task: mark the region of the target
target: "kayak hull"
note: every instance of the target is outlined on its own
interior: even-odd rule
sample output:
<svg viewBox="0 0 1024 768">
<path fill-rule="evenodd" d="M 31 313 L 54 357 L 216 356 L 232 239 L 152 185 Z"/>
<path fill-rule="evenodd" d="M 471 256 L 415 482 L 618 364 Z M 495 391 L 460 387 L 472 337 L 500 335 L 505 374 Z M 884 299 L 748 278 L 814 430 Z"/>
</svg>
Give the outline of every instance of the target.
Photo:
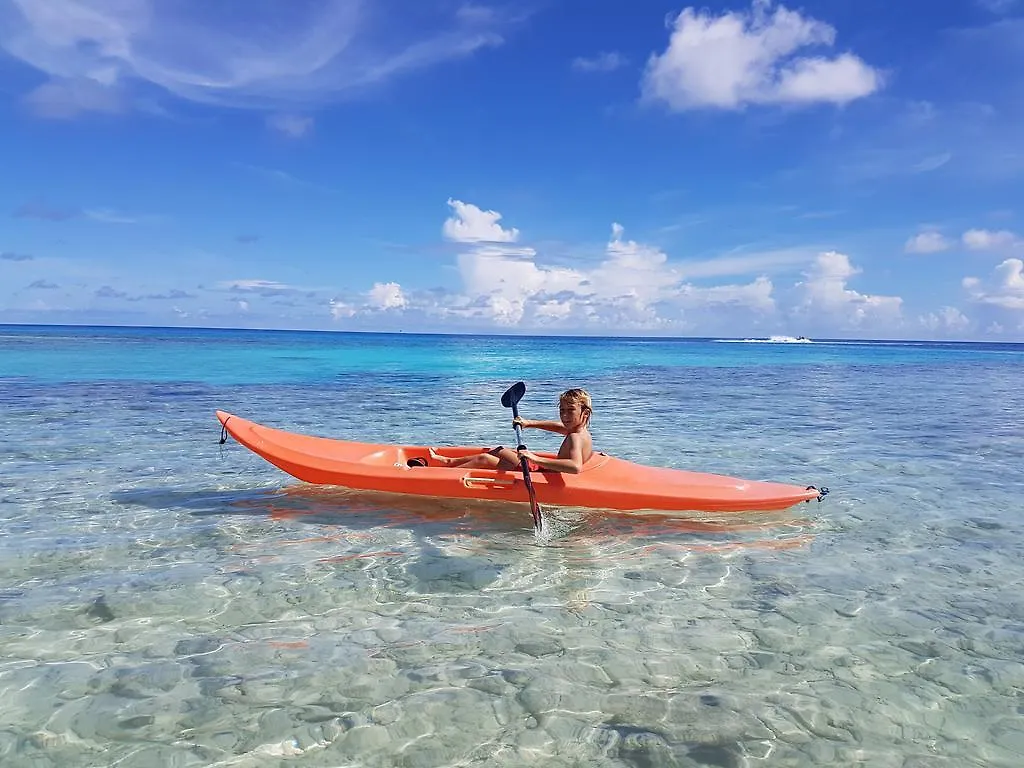
<svg viewBox="0 0 1024 768">
<path fill-rule="evenodd" d="M 429 465 L 428 446 L 364 443 L 298 434 L 264 426 L 220 410 L 215 413 L 227 433 L 241 444 L 294 478 L 311 484 L 423 496 L 528 502 L 528 494 L 521 471 L 456 468 Z M 777 511 L 820 497 L 816 488 L 642 465 L 596 452 L 579 473 L 530 472 L 538 502 L 548 505 L 635 511 L 643 510 L 728 512 Z M 444 456 L 465 456 L 491 449 L 483 446 L 462 446 L 437 450 Z M 428 466 L 409 466 L 409 459 L 426 459 Z M 554 455 L 537 451 L 540 456 Z"/>
</svg>

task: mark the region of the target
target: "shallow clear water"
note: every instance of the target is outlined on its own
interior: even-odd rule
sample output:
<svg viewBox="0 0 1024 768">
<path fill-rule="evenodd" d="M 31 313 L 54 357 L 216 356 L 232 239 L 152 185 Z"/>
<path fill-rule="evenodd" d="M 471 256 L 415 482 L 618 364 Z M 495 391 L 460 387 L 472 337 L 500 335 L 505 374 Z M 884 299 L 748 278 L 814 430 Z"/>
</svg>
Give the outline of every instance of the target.
<svg viewBox="0 0 1024 768">
<path fill-rule="evenodd" d="M 1024 421 L 1024 346 L 955 344 L 726 344 L 713 341 L 444 337 L 260 332 L 0 327 L 0 764 L 7 766 L 445 766 L 449 765 L 640 766 L 1020 766 L 1024 760 Z M 832 488 L 828 499 L 771 515 L 639 517 L 553 509 L 551 537 L 534 538 L 528 508 L 382 496 L 300 485 L 231 441 L 220 447 L 216 407 L 284 429 L 370 441 L 450 444 L 507 442 L 513 435 L 499 394 L 518 378 L 526 380 L 525 416 L 554 417 L 558 391 L 581 384 L 594 394 L 597 448 L 635 461 Z M 530 448 L 555 448 L 557 437 L 530 431 Z"/>
</svg>

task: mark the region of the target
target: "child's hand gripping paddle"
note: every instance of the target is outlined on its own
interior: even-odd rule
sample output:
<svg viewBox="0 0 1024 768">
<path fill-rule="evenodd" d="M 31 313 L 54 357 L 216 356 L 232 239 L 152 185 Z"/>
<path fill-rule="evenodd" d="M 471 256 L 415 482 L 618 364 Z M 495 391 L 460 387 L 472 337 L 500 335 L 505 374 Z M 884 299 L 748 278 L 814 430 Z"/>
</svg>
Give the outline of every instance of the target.
<svg viewBox="0 0 1024 768">
<path fill-rule="evenodd" d="M 543 519 L 541 509 L 537 501 L 529 470 L 528 461 L 525 457 L 520 457 L 521 465 L 525 484 L 528 491 L 535 532 L 540 533 L 543 527 Z M 519 419 L 518 404 L 527 389 L 525 383 L 520 381 L 512 386 L 502 395 L 501 402 L 504 407 L 508 407 L 512 409 L 514 419 Z M 518 443 L 517 451 L 526 450 L 522 435 L 521 428 L 517 423 L 514 427 Z"/>
</svg>

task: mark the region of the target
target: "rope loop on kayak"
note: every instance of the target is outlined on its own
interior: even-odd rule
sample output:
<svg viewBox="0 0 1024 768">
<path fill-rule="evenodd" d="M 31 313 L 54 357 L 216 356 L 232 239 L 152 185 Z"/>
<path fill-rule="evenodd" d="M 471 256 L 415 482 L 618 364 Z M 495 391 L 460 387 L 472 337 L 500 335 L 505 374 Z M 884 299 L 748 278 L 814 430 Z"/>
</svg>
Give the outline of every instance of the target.
<svg viewBox="0 0 1024 768">
<path fill-rule="evenodd" d="M 227 429 L 226 431 L 226 426 L 222 425 L 221 436 L 218 444 L 223 445 L 227 442 L 228 436 Z"/>
<path fill-rule="evenodd" d="M 809 485 L 805 490 L 815 490 L 819 492 L 817 499 L 819 503 L 828 495 L 830 491 L 828 487 L 821 487 L 820 489 L 813 485 Z"/>
</svg>

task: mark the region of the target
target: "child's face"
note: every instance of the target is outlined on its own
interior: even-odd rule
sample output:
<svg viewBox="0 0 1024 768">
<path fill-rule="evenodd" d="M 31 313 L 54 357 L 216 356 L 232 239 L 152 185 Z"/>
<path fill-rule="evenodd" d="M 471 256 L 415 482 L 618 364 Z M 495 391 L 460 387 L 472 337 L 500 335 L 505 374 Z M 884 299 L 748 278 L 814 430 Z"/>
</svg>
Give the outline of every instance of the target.
<svg viewBox="0 0 1024 768">
<path fill-rule="evenodd" d="M 567 428 L 575 428 L 582 424 L 584 419 L 584 412 L 582 404 L 578 402 L 571 402 L 561 401 L 559 407 L 559 413 L 562 424 Z"/>
</svg>

